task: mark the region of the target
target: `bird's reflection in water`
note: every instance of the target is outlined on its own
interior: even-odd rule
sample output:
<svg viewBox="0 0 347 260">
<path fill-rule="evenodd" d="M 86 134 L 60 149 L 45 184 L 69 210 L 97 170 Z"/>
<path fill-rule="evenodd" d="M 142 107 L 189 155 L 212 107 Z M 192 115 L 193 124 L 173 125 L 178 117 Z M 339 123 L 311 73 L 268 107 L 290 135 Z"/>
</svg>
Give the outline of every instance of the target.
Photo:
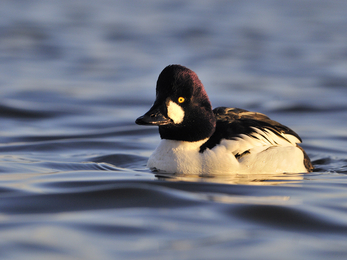
<svg viewBox="0 0 347 260">
<path fill-rule="evenodd" d="M 304 178 L 304 174 L 282 173 L 257 174 L 259 173 L 251 174 L 234 174 L 202 175 L 196 175 L 174 174 L 164 173 L 160 172 L 156 172 L 156 176 L 159 180 L 172 181 L 200 182 L 205 182 L 225 184 L 231 184 L 254 185 L 261 185 L 296 184 L 300 184 Z"/>
</svg>

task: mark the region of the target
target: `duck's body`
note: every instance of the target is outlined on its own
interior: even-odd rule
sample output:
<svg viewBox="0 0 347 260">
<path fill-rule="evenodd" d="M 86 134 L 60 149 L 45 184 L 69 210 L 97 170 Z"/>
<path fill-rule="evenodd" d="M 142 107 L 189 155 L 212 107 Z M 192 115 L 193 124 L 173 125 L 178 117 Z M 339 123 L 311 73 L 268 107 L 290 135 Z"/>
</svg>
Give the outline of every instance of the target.
<svg viewBox="0 0 347 260">
<path fill-rule="evenodd" d="M 253 173 L 281 173 L 286 172 L 291 173 L 310 172 L 313 168 L 307 154 L 296 144 L 301 142 L 300 138 L 295 132 L 262 114 L 234 108 L 219 107 L 213 110 L 210 102 L 202 84 L 194 72 L 180 65 L 170 65 L 163 70 L 158 79 L 156 100 L 151 109 L 143 116 L 137 119 L 135 123 L 142 124 L 158 125 L 162 141 L 149 159 L 147 166 L 153 170 L 170 173 L 199 174 Z"/>
</svg>

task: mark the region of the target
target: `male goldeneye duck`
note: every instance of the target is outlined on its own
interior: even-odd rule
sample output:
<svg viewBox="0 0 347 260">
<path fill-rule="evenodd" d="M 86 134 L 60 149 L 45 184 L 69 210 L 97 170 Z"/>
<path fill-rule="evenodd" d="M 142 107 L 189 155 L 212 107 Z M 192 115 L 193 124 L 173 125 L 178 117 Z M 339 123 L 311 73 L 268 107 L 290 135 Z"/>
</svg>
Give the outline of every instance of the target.
<svg viewBox="0 0 347 260">
<path fill-rule="evenodd" d="M 159 75 L 156 87 L 156 99 L 153 105 L 147 113 L 137 119 L 136 123 L 140 125 L 158 125 L 161 139 L 160 143 L 149 159 L 147 165 L 151 170 L 170 173 L 208 175 L 209 174 L 242 173 L 300 173 L 312 171 L 313 167 L 308 156 L 298 144 L 302 139 L 291 129 L 271 119 L 263 114 L 236 108 L 218 107 L 213 110 L 205 89 L 195 72 L 181 65 L 168 65 Z"/>
</svg>

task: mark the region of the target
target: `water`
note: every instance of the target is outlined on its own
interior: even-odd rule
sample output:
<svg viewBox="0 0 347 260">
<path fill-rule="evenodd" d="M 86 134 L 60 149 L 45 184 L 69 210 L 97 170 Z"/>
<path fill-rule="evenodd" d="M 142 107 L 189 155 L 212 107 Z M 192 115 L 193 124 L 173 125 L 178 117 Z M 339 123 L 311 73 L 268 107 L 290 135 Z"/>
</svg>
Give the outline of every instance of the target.
<svg viewBox="0 0 347 260">
<path fill-rule="evenodd" d="M 330 0 L 310 1 L 136 1 L 1 1 L 0 6 L 0 123 L 0 259 L 347 259 L 347 183 L 346 179 L 347 165 L 347 73 L 347 2 Z M 304 140 L 303 146 L 316 166 L 315 172 L 308 174 L 219 176 L 214 178 L 198 178 L 191 176 L 156 176 L 145 167 L 146 161 L 159 142 L 157 128 L 136 126 L 134 120 L 148 110 L 154 99 L 155 83 L 158 75 L 165 65 L 179 63 L 196 71 L 204 84 L 214 106 L 231 106 L 262 112 L 294 129 Z"/>
</svg>

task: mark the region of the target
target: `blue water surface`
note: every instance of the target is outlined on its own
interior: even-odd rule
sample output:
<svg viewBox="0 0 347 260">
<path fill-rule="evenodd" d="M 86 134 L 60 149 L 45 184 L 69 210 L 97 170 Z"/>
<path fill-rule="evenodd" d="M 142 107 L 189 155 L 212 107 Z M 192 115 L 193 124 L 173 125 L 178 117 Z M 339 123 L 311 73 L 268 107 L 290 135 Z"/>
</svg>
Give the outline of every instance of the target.
<svg viewBox="0 0 347 260">
<path fill-rule="evenodd" d="M 347 2 L 336 0 L 276 0 L 224 1 L 220 0 L 148 1 L 74 1 L 34 0 L 30 1 L 0 1 L 0 259 L 275 259 L 347 259 L 347 37 Z M 134 125 L 135 119 L 147 111 L 154 100 L 156 79 L 165 65 L 177 63 L 189 67 L 197 73 L 204 84 L 213 106 L 238 107 L 263 113 L 290 127 L 302 137 L 304 147 L 314 164 L 315 172 L 306 174 L 258 175 L 229 175 L 206 178 L 190 176 L 158 176 L 146 168 L 147 159 L 160 141 L 157 128 Z"/>
</svg>

